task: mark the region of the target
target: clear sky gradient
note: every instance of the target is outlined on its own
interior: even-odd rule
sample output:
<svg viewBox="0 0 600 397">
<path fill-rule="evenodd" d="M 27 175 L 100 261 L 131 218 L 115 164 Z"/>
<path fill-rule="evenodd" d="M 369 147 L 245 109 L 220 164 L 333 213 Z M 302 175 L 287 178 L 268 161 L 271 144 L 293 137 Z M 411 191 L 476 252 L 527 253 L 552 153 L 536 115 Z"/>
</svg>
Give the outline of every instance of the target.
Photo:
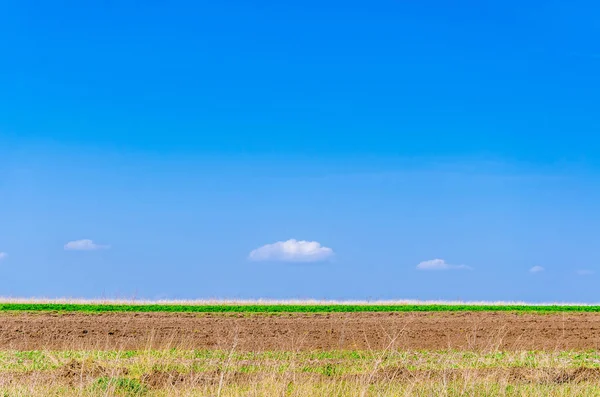
<svg viewBox="0 0 600 397">
<path fill-rule="evenodd" d="M 0 209 L 0 296 L 45 297 L 427 299 L 566 301 L 599 301 L 600 239 L 600 6 L 594 1 L 305 1 L 299 2 L 249 1 L 134 1 L 42 2 L 7 0 L 0 7 Z"/>
</svg>

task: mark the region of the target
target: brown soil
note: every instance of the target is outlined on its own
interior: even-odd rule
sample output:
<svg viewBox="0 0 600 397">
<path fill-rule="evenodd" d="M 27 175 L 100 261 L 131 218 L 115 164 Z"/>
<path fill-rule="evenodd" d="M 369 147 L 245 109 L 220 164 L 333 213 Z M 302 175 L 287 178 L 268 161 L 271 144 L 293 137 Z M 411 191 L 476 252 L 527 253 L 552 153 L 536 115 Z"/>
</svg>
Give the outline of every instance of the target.
<svg viewBox="0 0 600 397">
<path fill-rule="evenodd" d="M 467 369 L 421 370 L 409 370 L 402 367 L 397 368 L 386 368 L 367 376 L 372 383 L 388 381 L 407 381 L 414 382 L 430 380 L 436 381 L 443 380 L 449 381 L 474 380 L 495 382 L 553 384 L 588 382 L 600 382 L 600 368 L 578 368 L 574 369 L 552 368 L 489 368 Z M 363 379 L 366 377 L 361 375 Z"/>
<path fill-rule="evenodd" d="M 142 313 L 83 314 L 79 313 L 0 313 L 0 349 L 32 350 L 37 349 L 128 349 L 161 348 L 235 349 L 239 351 L 345 349 L 382 349 L 391 348 L 415 350 L 425 349 L 510 350 L 600 349 L 600 314 L 530 314 L 462 312 L 458 313 L 357 313 L 317 314 L 249 315 Z"/>
</svg>

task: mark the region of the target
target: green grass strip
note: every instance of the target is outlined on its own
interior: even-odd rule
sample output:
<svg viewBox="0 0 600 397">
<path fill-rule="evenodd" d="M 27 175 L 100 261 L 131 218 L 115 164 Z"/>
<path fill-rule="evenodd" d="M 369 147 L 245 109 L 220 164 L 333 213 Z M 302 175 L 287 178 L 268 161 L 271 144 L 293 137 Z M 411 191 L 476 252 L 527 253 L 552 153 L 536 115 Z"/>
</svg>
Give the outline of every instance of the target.
<svg viewBox="0 0 600 397">
<path fill-rule="evenodd" d="M 147 304 L 134 305 L 120 304 L 66 304 L 44 303 L 2 303 L 0 307 L 0 311 L 49 311 L 99 313 L 110 312 L 169 312 L 192 313 L 329 313 L 376 312 L 462 312 L 466 311 L 481 312 L 539 312 L 543 313 L 564 312 L 600 312 L 600 306 L 550 305 L 464 305 L 456 304 L 448 305 L 438 304 L 426 305 L 346 305 L 342 304 L 328 305 L 287 305 L 283 304 L 271 305 L 169 305 Z"/>
</svg>

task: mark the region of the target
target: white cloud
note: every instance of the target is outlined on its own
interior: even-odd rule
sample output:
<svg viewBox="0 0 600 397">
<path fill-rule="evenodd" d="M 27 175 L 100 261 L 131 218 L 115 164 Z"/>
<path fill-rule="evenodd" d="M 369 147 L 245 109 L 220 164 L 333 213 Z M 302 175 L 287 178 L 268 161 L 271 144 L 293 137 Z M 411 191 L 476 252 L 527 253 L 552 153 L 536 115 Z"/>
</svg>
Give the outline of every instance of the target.
<svg viewBox="0 0 600 397">
<path fill-rule="evenodd" d="M 111 247 L 107 245 L 100 245 L 95 243 L 91 240 L 87 239 L 78 240 L 69 242 L 64 246 L 64 250 L 79 251 L 89 251 L 94 250 L 107 249 Z"/>
<path fill-rule="evenodd" d="M 319 242 L 290 239 L 291 240 L 277 242 L 272 244 L 268 244 L 253 250 L 249 255 L 249 259 L 253 261 L 275 261 L 298 262 L 313 262 L 326 260 L 334 255 L 333 249 L 322 246 Z"/>
<path fill-rule="evenodd" d="M 545 268 L 541 266 L 534 266 L 528 271 L 531 273 L 539 273 L 545 271 Z"/>
<path fill-rule="evenodd" d="M 576 271 L 577 275 L 585 276 L 586 275 L 590 275 L 594 274 L 594 271 L 590 270 L 582 269 Z"/>
<path fill-rule="evenodd" d="M 468 266 L 464 265 L 456 265 L 448 264 L 445 260 L 441 259 L 434 259 L 432 260 L 428 260 L 420 263 L 415 267 L 419 270 L 471 270 L 472 268 Z"/>
<path fill-rule="evenodd" d="M 4 252 L 0 252 L 0 261 L 4 260 L 8 255 L 8 254 Z"/>
</svg>

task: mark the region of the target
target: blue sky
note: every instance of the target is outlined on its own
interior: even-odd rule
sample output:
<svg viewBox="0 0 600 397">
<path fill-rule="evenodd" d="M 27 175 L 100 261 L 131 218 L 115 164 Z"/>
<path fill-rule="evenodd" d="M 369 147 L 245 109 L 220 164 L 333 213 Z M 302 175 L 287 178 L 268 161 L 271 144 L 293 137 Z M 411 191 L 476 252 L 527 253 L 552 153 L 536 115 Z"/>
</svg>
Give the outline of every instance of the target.
<svg viewBox="0 0 600 397">
<path fill-rule="evenodd" d="M 8 0 L 0 6 L 0 112 L 0 253 L 0 295 L 51 297 L 425 299 L 564 301 L 598 301 L 600 194 L 599 118 L 600 86 L 599 5 L 592 1 L 383 1 L 376 4 L 349 1 L 255 2 L 36 2 Z"/>
</svg>

